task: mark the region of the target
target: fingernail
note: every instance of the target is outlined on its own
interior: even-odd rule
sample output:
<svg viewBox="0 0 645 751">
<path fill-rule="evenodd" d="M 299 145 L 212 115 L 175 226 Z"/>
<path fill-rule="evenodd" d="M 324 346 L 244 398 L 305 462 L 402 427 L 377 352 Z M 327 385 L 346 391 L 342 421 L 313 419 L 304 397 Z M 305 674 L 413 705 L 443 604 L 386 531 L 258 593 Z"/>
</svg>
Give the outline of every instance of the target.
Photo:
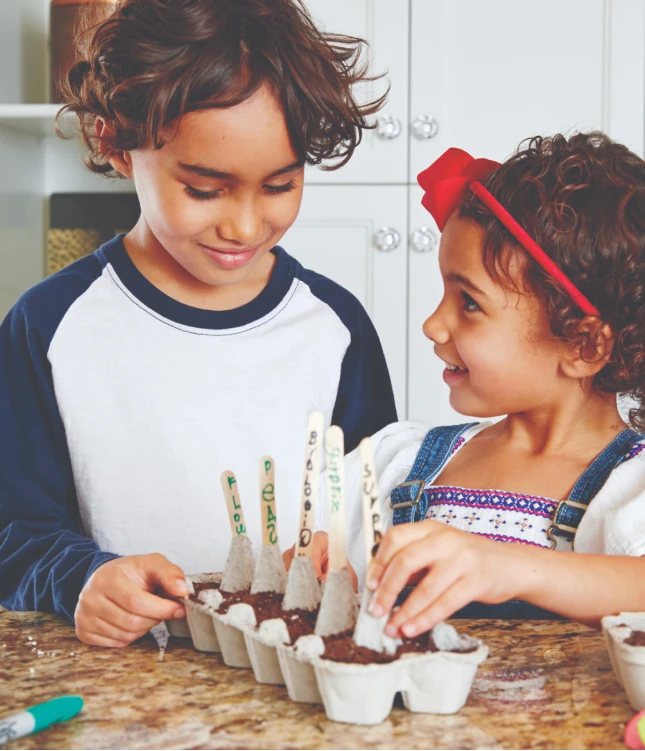
<svg viewBox="0 0 645 751">
<path fill-rule="evenodd" d="M 390 637 L 395 639 L 398 635 L 398 629 L 395 625 L 391 624 L 388 624 L 385 629 L 385 634 Z"/>
<path fill-rule="evenodd" d="M 176 619 L 183 618 L 185 614 L 185 613 L 183 608 L 178 608 L 174 613 L 172 617 Z"/>
<path fill-rule="evenodd" d="M 177 589 L 178 589 L 180 593 L 184 595 L 184 596 L 189 594 L 189 588 L 185 580 L 186 579 L 177 579 L 176 582 Z"/>
<path fill-rule="evenodd" d="M 400 629 L 406 637 L 412 637 L 416 635 L 418 631 L 416 626 L 413 624 L 406 624 Z"/>
<path fill-rule="evenodd" d="M 378 582 L 376 578 L 370 576 L 366 578 L 365 586 L 370 590 L 372 591 L 376 590 L 377 586 L 378 586 Z"/>
<path fill-rule="evenodd" d="M 378 603 L 376 595 L 374 595 L 371 599 L 368 606 L 368 610 L 373 617 L 379 617 L 385 614 L 385 610 L 380 603 Z"/>
</svg>

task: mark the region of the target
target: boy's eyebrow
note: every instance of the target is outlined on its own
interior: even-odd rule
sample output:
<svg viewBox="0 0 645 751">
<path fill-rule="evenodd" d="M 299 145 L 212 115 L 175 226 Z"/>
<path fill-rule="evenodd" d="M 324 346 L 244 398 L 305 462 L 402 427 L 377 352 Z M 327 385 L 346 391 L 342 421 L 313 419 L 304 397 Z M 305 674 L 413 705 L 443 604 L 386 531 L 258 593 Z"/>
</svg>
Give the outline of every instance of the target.
<svg viewBox="0 0 645 751">
<path fill-rule="evenodd" d="M 488 295 L 474 284 L 467 278 L 458 274 L 452 273 L 448 275 L 447 280 L 458 283 L 465 287 L 471 291 L 484 297 L 490 297 Z"/>
<path fill-rule="evenodd" d="M 235 180 L 235 175 L 230 173 L 217 170 L 200 165 L 192 164 L 180 163 L 180 167 L 203 177 L 207 177 L 224 180 Z M 304 162 L 300 160 L 276 171 L 267 176 L 265 179 L 271 179 L 303 167 Z"/>
</svg>

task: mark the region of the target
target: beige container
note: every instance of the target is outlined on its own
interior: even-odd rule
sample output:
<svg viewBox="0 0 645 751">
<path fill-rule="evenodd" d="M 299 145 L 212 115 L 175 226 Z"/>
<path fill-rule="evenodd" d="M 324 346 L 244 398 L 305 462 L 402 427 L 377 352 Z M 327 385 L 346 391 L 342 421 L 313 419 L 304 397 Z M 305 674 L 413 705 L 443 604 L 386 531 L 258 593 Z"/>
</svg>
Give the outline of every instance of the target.
<svg viewBox="0 0 645 751">
<path fill-rule="evenodd" d="M 312 661 L 327 717 L 333 721 L 355 724 L 371 725 L 383 722 L 390 713 L 396 693 L 401 691 L 406 708 L 411 711 L 435 714 L 452 714 L 458 712 L 466 702 L 478 665 L 488 656 L 488 649 L 480 642 L 476 651 L 469 653 L 438 652 L 405 655 L 395 662 L 382 665 L 360 665 L 334 662 L 317 658 Z"/>
<path fill-rule="evenodd" d="M 251 606 L 244 603 L 239 603 L 232 606 L 225 615 L 212 611 L 212 619 L 221 650 L 223 661 L 227 666 L 235 668 L 251 668 L 252 666 L 246 644 L 244 630 L 255 626 L 255 615 Z"/>
<path fill-rule="evenodd" d="M 285 621 L 281 619 L 270 619 L 260 624 L 260 628 L 244 628 L 244 634 L 247 648 L 256 680 L 260 683 L 276 685 L 286 685 L 277 651 L 278 646 L 288 644 L 290 639 Z"/>
<path fill-rule="evenodd" d="M 310 659 L 299 655 L 294 646 L 283 645 L 276 648 L 280 665 L 289 696 L 291 700 L 300 703 L 319 704 L 323 701 L 319 691 L 315 671 Z"/>
<path fill-rule="evenodd" d="M 645 709 L 645 646 L 634 646 L 625 644 L 625 640 L 630 637 L 633 631 L 645 631 L 645 613 L 628 613 L 621 613 L 617 616 L 605 616 L 601 622 L 606 644 L 615 674 L 624 689 L 631 704 L 637 712 Z"/>
<path fill-rule="evenodd" d="M 184 600 L 187 627 L 194 646 L 199 651 L 217 653 L 221 652 L 219 641 L 214 625 L 212 608 L 207 603 L 195 603 L 187 596 Z M 200 584 L 205 582 L 217 584 L 221 581 L 221 573 L 192 575 L 186 578 L 194 584 Z"/>
<path fill-rule="evenodd" d="M 185 638 L 189 639 L 192 638 L 188 626 L 186 618 L 181 618 L 179 619 L 172 619 L 166 620 L 166 624 L 170 636 L 177 638 Z"/>
</svg>

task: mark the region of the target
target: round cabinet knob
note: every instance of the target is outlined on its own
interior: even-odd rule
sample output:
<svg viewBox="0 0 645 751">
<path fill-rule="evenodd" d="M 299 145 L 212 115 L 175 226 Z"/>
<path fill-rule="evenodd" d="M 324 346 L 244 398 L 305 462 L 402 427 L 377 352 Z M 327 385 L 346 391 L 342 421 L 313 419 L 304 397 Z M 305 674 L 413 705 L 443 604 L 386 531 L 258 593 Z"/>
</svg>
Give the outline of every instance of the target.
<svg viewBox="0 0 645 751">
<path fill-rule="evenodd" d="M 377 124 L 376 133 L 378 137 L 384 140 L 389 140 L 397 138 L 401 132 L 401 123 L 399 119 L 389 115 L 380 117 L 377 120 Z"/>
<path fill-rule="evenodd" d="M 374 243 L 379 250 L 383 252 L 387 252 L 392 251 L 399 247 L 401 241 L 401 237 L 399 232 L 393 228 L 383 227 L 376 232 L 374 238 Z"/>
<path fill-rule="evenodd" d="M 412 131 L 414 136 L 419 140 L 428 140 L 434 137 L 438 131 L 438 124 L 435 118 L 427 115 L 420 115 L 412 122 Z"/>
<path fill-rule="evenodd" d="M 424 226 L 413 232 L 411 242 L 412 249 L 419 253 L 425 253 L 429 252 L 435 248 L 437 244 L 437 236 L 432 230 Z"/>
</svg>

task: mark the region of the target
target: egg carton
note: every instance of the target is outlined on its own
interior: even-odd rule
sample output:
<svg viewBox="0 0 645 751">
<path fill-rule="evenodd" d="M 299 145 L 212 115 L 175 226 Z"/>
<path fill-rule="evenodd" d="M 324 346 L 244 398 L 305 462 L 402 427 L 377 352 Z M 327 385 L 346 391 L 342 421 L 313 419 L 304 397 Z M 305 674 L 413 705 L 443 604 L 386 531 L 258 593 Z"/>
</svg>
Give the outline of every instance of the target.
<svg viewBox="0 0 645 751">
<path fill-rule="evenodd" d="M 623 687 L 632 706 L 638 711 L 645 709 L 645 646 L 635 646 L 624 643 L 635 631 L 645 631 L 645 613 L 641 612 L 633 613 L 625 612 L 614 616 L 604 616 L 601 621 L 603 633 L 615 675 Z"/>
<path fill-rule="evenodd" d="M 221 649 L 223 661 L 228 667 L 250 669 L 252 665 L 246 644 L 244 631 L 246 627 L 249 609 L 255 624 L 255 616 L 252 607 L 244 603 L 238 603 L 231 606 L 225 614 L 216 613 L 215 609 L 211 611 L 215 630 Z"/>
<path fill-rule="evenodd" d="M 218 654 L 221 650 L 213 619 L 213 609 L 209 602 L 210 596 L 206 593 L 219 590 L 202 590 L 199 596 L 200 602 L 195 602 L 188 597 L 184 598 L 184 602 L 186 613 L 185 626 L 196 650 Z M 221 580 L 221 573 L 192 575 L 185 577 L 191 589 L 193 584 L 210 583 L 219 584 Z M 167 622 L 170 635 L 175 636 L 184 632 L 181 621 L 184 619 L 178 619 L 181 623 L 173 622 Z"/>
<path fill-rule="evenodd" d="M 322 703 L 329 720 L 354 724 L 371 725 L 383 722 L 389 716 L 397 691 L 402 693 L 404 704 L 409 711 L 437 714 L 452 714 L 458 712 L 466 702 L 478 667 L 487 657 L 488 649 L 480 640 L 458 635 L 452 626 L 440 623 L 437 640 L 454 649 L 473 649 L 469 652 L 444 650 L 436 652 L 405 654 L 391 663 L 366 665 L 336 662 L 322 658 L 324 643 L 318 635 L 302 636 L 293 646 L 289 646 L 286 625 L 282 619 L 272 619 L 261 624 L 259 629 L 255 629 L 253 609 L 247 606 L 233 616 L 244 636 L 256 679 L 260 682 L 286 685 L 289 696 L 293 701 L 305 703 Z"/>
</svg>

